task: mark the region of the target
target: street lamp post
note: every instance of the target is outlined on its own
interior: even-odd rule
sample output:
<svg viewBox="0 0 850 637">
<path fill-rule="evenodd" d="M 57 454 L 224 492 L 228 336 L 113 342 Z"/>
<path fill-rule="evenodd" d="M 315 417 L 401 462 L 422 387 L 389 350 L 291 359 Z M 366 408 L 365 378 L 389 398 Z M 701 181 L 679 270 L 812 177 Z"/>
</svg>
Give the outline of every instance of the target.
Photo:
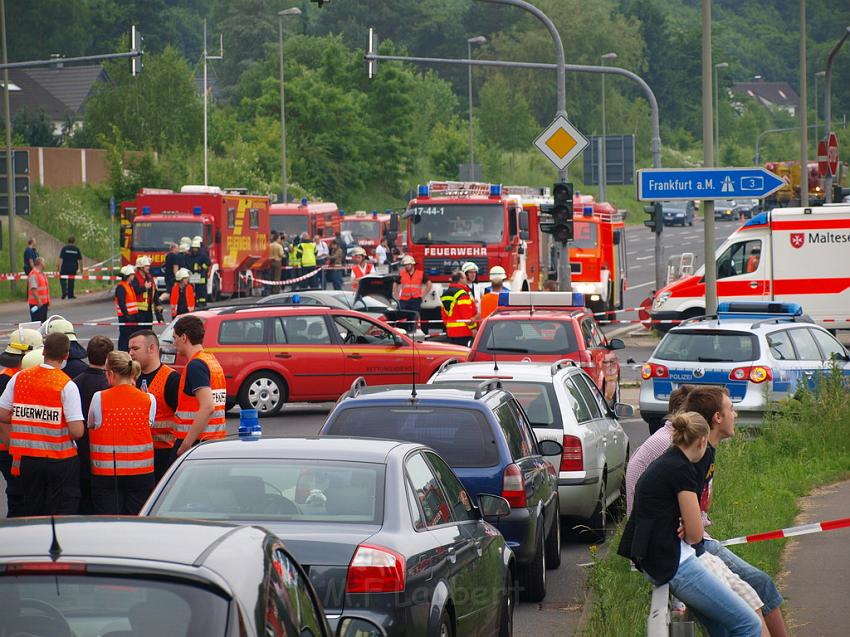
<svg viewBox="0 0 850 637">
<path fill-rule="evenodd" d="M 602 93 L 601 105 L 602 117 L 602 140 L 600 148 L 599 196 L 600 201 L 607 201 L 607 152 L 606 107 L 605 73 L 601 73 Z M 617 54 L 612 52 L 601 55 L 601 64 L 604 68 L 606 60 L 612 60 L 617 58 Z"/>
<path fill-rule="evenodd" d="M 718 70 L 728 68 L 729 64 L 724 62 L 720 63 L 714 64 L 714 108 L 715 124 L 714 128 L 715 138 L 714 142 L 715 152 L 714 154 L 715 164 L 719 162 L 720 149 L 719 140 L 719 99 Z"/>
<path fill-rule="evenodd" d="M 283 203 L 286 203 L 288 199 L 288 183 L 287 170 L 286 147 L 285 106 L 284 73 L 283 42 L 283 17 L 301 15 L 302 11 L 297 6 L 278 12 L 279 32 L 279 53 L 280 87 L 280 116 L 281 138 L 281 183 Z"/>
<path fill-rule="evenodd" d="M 207 21 L 204 19 L 204 30 L 203 34 L 204 40 L 204 47 L 203 56 L 204 60 L 203 75 L 203 104 L 204 108 L 203 115 L 203 138 L 204 152 L 203 156 L 204 162 L 204 185 L 208 186 L 208 95 L 209 91 L 208 84 L 208 60 L 223 60 L 223 41 L 220 34 L 220 53 L 216 56 L 208 54 L 207 43 Z"/>
<path fill-rule="evenodd" d="M 850 35 L 850 26 L 848 26 L 842 36 L 832 49 L 828 55 L 825 75 L 824 80 L 824 90 L 825 94 L 824 103 L 825 134 L 824 136 L 828 138 L 831 132 L 831 82 L 833 61 L 835 56 L 843 45 Z M 832 186 L 833 178 L 828 172 L 825 181 L 825 193 L 827 198 L 827 202 L 832 202 Z"/>
<path fill-rule="evenodd" d="M 475 176 L 474 163 L 474 136 L 473 113 L 473 99 L 472 76 L 472 64 L 468 65 L 468 98 L 469 132 L 469 162 L 470 180 L 474 181 Z M 467 39 L 468 49 L 468 59 L 472 60 L 472 44 L 484 44 L 488 40 L 483 36 L 478 36 Z"/>
<path fill-rule="evenodd" d="M 818 134 L 818 120 L 819 116 L 818 101 L 818 77 L 824 77 L 826 72 L 824 71 L 820 71 L 815 73 L 814 105 L 814 120 L 815 136 L 816 144 L 819 139 Z"/>
</svg>

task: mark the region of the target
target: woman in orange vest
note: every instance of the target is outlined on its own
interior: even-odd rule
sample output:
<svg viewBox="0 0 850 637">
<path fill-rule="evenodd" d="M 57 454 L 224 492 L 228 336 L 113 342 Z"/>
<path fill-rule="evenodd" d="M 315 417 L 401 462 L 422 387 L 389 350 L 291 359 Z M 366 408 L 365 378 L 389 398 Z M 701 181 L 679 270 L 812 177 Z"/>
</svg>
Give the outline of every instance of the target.
<svg viewBox="0 0 850 637">
<path fill-rule="evenodd" d="M 46 322 L 50 301 L 48 280 L 44 272 L 44 259 L 41 257 L 35 258 L 34 267 L 30 272 L 28 278 L 28 302 L 30 313 L 30 320 Z"/>
<path fill-rule="evenodd" d="M 171 313 L 172 319 L 183 314 L 190 313 L 195 310 L 195 301 L 194 286 L 188 284 L 191 274 L 188 269 L 180 268 L 175 276 L 175 282 L 172 288 L 170 296 Z"/>
<path fill-rule="evenodd" d="M 368 261 L 366 252 L 362 247 L 358 247 L 353 251 L 352 258 L 355 264 L 352 266 L 351 281 L 353 290 L 356 292 L 359 284 L 359 280 L 365 276 L 372 274 L 374 270 L 372 263 Z"/>
<path fill-rule="evenodd" d="M 402 267 L 398 284 L 396 284 L 395 295 L 398 300 L 398 310 L 417 313 L 414 320 L 418 323 L 423 297 L 430 293 L 432 285 L 423 270 L 417 270 L 415 258 L 411 255 L 406 255 L 401 259 Z M 413 324 L 403 323 L 399 326 L 411 332 Z"/>
<path fill-rule="evenodd" d="M 137 515 L 155 485 L 152 428 L 156 412 L 156 401 L 153 395 L 136 389 L 134 382 L 140 373 L 140 365 L 125 352 L 113 351 L 107 356 L 106 375 L 111 387 L 94 394 L 88 416 L 92 481 L 92 501 L 94 514 Z"/>
<path fill-rule="evenodd" d="M 141 329 L 137 324 L 138 320 L 138 306 L 135 292 L 130 282 L 135 273 L 135 268 L 131 264 L 121 268 L 120 272 L 122 279 L 116 287 L 114 301 L 119 324 L 119 337 L 117 346 L 119 350 L 126 352 L 128 348 L 128 341 L 132 333 Z"/>
</svg>

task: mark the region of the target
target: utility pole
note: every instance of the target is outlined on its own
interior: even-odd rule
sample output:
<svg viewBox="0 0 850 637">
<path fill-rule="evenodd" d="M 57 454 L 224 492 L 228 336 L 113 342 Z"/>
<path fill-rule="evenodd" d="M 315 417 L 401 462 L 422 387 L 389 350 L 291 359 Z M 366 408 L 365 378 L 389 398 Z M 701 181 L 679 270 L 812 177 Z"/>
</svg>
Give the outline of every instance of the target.
<svg viewBox="0 0 850 637">
<path fill-rule="evenodd" d="M 476 181 L 476 174 L 474 168 L 474 137 L 473 104 L 472 67 L 471 63 L 468 67 L 468 106 L 469 128 L 469 161 L 470 181 Z M 468 51 L 468 58 L 472 60 L 472 44 L 482 44 L 486 42 L 485 36 L 477 36 L 467 39 Z"/>
<path fill-rule="evenodd" d="M 712 88 L 712 76 L 713 66 L 712 62 L 711 21 L 711 0 L 702 0 L 702 91 L 704 167 L 711 167 L 715 165 L 714 150 Z M 717 304 L 716 286 L 717 276 L 715 254 L 714 201 L 703 201 L 705 272 L 705 312 L 710 315 L 715 313 Z"/>
<path fill-rule="evenodd" d="M 607 201 L 607 133 L 605 76 L 604 72 L 601 76 L 601 103 L 602 125 L 602 138 L 599 151 L 600 162 L 599 177 L 599 197 L 600 201 Z M 612 52 L 601 55 L 601 63 L 604 67 L 606 60 L 612 60 L 617 58 L 617 54 Z"/>
<path fill-rule="evenodd" d="M 809 204 L 808 135 L 808 127 L 807 123 L 808 115 L 806 36 L 806 0 L 800 0 L 800 45 L 800 83 L 801 89 L 799 110 L 800 120 L 800 205 L 806 208 Z"/>
<path fill-rule="evenodd" d="M 285 101 L 283 38 L 284 33 L 283 22 L 284 18 L 288 16 L 297 16 L 302 14 L 301 10 L 295 7 L 278 11 L 279 35 L 279 55 L 280 77 L 280 105 L 281 119 L 280 123 L 281 129 L 281 177 L 282 203 L 288 203 L 288 171 L 286 151 Z"/>
<path fill-rule="evenodd" d="M 827 60 L 824 82 L 824 109 L 825 131 L 824 137 L 827 139 L 832 131 L 831 124 L 831 83 L 833 62 L 836 55 L 850 35 L 850 26 L 848 26 L 840 39 L 833 47 L 828 55 Z M 827 202 L 833 202 L 832 190 L 833 178 L 827 171 L 827 176 L 825 180 L 825 193 L 827 198 Z"/>
<path fill-rule="evenodd" d="M 216 56 L 212 56 L 208 55 L 207 42 L 207 22 L 205 18 L 204 23 L 204 47 L 203 56 L 204 60 L 203 69 L 203 88 L 204 120 L 203 124 L 204 168 L 204 185 L 208 186 L 208 60 L 218 60 L 223 59 L 223 39 L 220 34 L 220 54 Z"/>
<path fill-rule="evenodd" d="M 11 135 L 11 125 L 8 68 L 3 68 L 4 96 L 5 140 L 6 150 L 8 212 L 9 220 L 8 224 L 9 242 L 10 273 L 17 272 L 16 261 L 15 208 L 14 168 Z M 5 11 L 5 0 L 0 0 L 0 31 L 2 31 L 2 60 L 4 65 L 8 63 Z M 10 288 L 13 294 L 16 290 L 15 279 L 10 279 Z"/>
</svg>

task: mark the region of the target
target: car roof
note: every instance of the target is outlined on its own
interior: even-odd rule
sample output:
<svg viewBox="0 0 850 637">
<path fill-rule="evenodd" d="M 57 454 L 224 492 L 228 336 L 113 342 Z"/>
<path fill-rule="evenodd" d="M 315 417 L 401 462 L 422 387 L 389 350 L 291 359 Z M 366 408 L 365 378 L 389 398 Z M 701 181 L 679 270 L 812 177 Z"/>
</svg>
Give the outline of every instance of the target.
<svg viewBox="0 0 850 637">
<path fill-rule="evenodd" d="M 556 319 L 568 321 L 578 318 L 588 313 L 587 308 L 572 307 L 531 309 L 527 307 L 516 308 L 502 307 L 498 307 L 494 313 L 488 316 L 486 320 L 493 320 L 497 319 L 504 320 L 549 320 Z"/>
<path fill-rule="evenodd" d="M 361 462 L 384 463 L 392 451 L 400 446 L 410 446 L 409 443 L 387 440 L 374 440 L 368 441 L 356 438 L 330 438 L 317 436 L 304 438 L 264 437 L 258 439 L 244 440 L 237 438 L 228 438 L 195 446 L 185 460 L 233 459 L 244 458 L 274 458 L 324 460 L 340 460 Z"/>
<path fill-rule="evenodd" d="M 771 317 L 767 315 L 761 317 L 748 316 L 739 318 L 723 317 L 719 319 L 715 317 L 707 317 L 701 320 L 695 320 L 678 325 L 672 328 L 669 333 L 698 330 L 699 331 L 743 331 L 757 335 L 778 330 L 801 326 L 814 327 L 820 327 L 804 317 L 795 317 L 801 320 L 794 320 L 787 318 Z"/>
<path fill-rule="evenodd" d="M 395 406 L 401 404 L 412 404 L 412 385 L 386 385 L 373 387 L 362 387 L 353 397 L 346 394 L 340 405 L 353 406 L 362 404 Z M 459 385 L 454 386 L 449 383 L 441 383 L 437 385 L 416 385 L 416 395 L 415 402 L 438 406 L 442 403 L 449 404 L 463 402 L 472 407 L 481 404 L 481 400 L 475 398 L 477 389 Z M 494 399 L 501 403 L 509 393 L 499 390 L 494 390 L 483 395 L 482 399 L 488 402 Z"/>
<path fill-rule="evenodd" d="M 346 310 L 342 308 L 330 308 L 326 306 L 314 306 L 282 305 L 269 304 L 265 305 L 257 305 L 241 306 L 235 305 L 225 306 L 198 311 L 193 312 L 192 314 L 202 319 L 207 319 L 215 317 L 242 315 L 296 315 L 311 314 L 331 312 L 345 312 Z"/>
<path fill-rule="evenodd" d="M 496 362 L 499 369 L 495 370 L 493 361 L 452 364 L 442 369 L 438 376 L 441 385 L 447 382 L 465 380 L 477 380 L 481 382 L 490 379 L 497 379 L 521 382 L 552 382 L 553 377 L 564 370 L 568 373 L 572 369 L 578 369 L 572 362 L 560 362 L 559 368 L 554 375 L 551 368 L 559 363 L 549 363 L 525 361 Z M 472 379 L 475 375 L 483 378 Z"/>
<path fill-rule="evenodd" d="M 108 516 L 68 516 L 55 518 L 56 539 L 61 547 L 61 556 L 66 559 L 97 558 L 100 562 L 105 558 L 171 563 L 187 566 L 200 566 L 206 556 L 230 537 L 239 536 L 243 530 L 237 525 L 225 523 L 155 518 Z M 0 525 L 0 544 L 3 548 L 3 559 L 29 557 L 48 557 L 53 538 L 50 517 L 35 518 L 11 518 Z"/>
</svg>

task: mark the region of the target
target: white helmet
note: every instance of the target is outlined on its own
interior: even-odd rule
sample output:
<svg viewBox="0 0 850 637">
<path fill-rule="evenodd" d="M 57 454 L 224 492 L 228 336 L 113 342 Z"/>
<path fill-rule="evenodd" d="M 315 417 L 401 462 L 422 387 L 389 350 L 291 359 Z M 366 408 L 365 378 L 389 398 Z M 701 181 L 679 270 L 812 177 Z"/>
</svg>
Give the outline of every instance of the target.
<svg viewBox="0 0 850 637">
<path fill-rule="evenodd" d="M 414 257 L 411 255 L 405 255 L 402 259 L 401 261 L 402 265 L 415 265 L 416 261 Z"/>
<path fill-rule="evenodd" d="M 186 242 L 181 241 L 178 248 L 180 252 L 187 252 L 189 251 L 191 246 L 191 242 L 189 241 L 184 241 Z"/>
<path fill-rule="evenodd" d="M 175 275 L 175 280 L 178 281 L 185 279 L 188 279 L 192 276 L 189 270 L 185 268 L 180 268 Z"/>
<path fill-rule="evenodd" d="M 121 268 L 120 273 L 123 277 L 129 276 L 134 274 L 135 272 L 135 266 L 131 265 L 126 265 Z"/>
<path fill-rule="evenodd" d="M 150 257 L 146 255 L 142 255 L 137 258 L 135 266 L 137 268 L 145 267 L 146 266 L 150 266 L 152 262 Z"/>
<path fill-rule="evenodd" d="M 491 281 L 502 281 L 507 277 L 505 269 L 501 266 L 492 266 L 489 273 L 489 277 Z"/>
<path fill-rule="evenodd" d="M 5 349 L 5 353 L 10 354 L 24 354 L 42 346 L 42 336 L 37 330 L 26 328 L 21 328 L 11 332 L 9 344 Z"/>
<path fill-rule="evenodd" d="M 201 238 L 196 236 L 192 239 L 191 244 L 191 248 L 200 248 L 202 244 Z"/>
<path fill-rule="evenodd" d="M 366 256 L 367 254 L 364 248 L 357 246 L 352 252 L 353 255 Z"/>
<path fill-rule="evenodd" d="M 465 275 L 467 272 L 472 271 L 477 273 L 479 271 L 479 267 L 473 262 L 469 261 L 462 264 L 461 270 Z"/>
<path fill-rule="evenodd" d="M 43 352 L 43 348 L 40 347 L 28 352 L 23 356 L 21 363 L 21 369 L 27 369 L 42 364 L 44 361 Z"/>
<path fill-rule="evenodd" d="M 59 333 L 65 334 L 69 339 L 71 341 L 75 342 L 78 340 L 72 324 L 66 319 L 62 317 L 58 317 L 48 323 L 46 330 L 46 334 Z"/>
</svg>

